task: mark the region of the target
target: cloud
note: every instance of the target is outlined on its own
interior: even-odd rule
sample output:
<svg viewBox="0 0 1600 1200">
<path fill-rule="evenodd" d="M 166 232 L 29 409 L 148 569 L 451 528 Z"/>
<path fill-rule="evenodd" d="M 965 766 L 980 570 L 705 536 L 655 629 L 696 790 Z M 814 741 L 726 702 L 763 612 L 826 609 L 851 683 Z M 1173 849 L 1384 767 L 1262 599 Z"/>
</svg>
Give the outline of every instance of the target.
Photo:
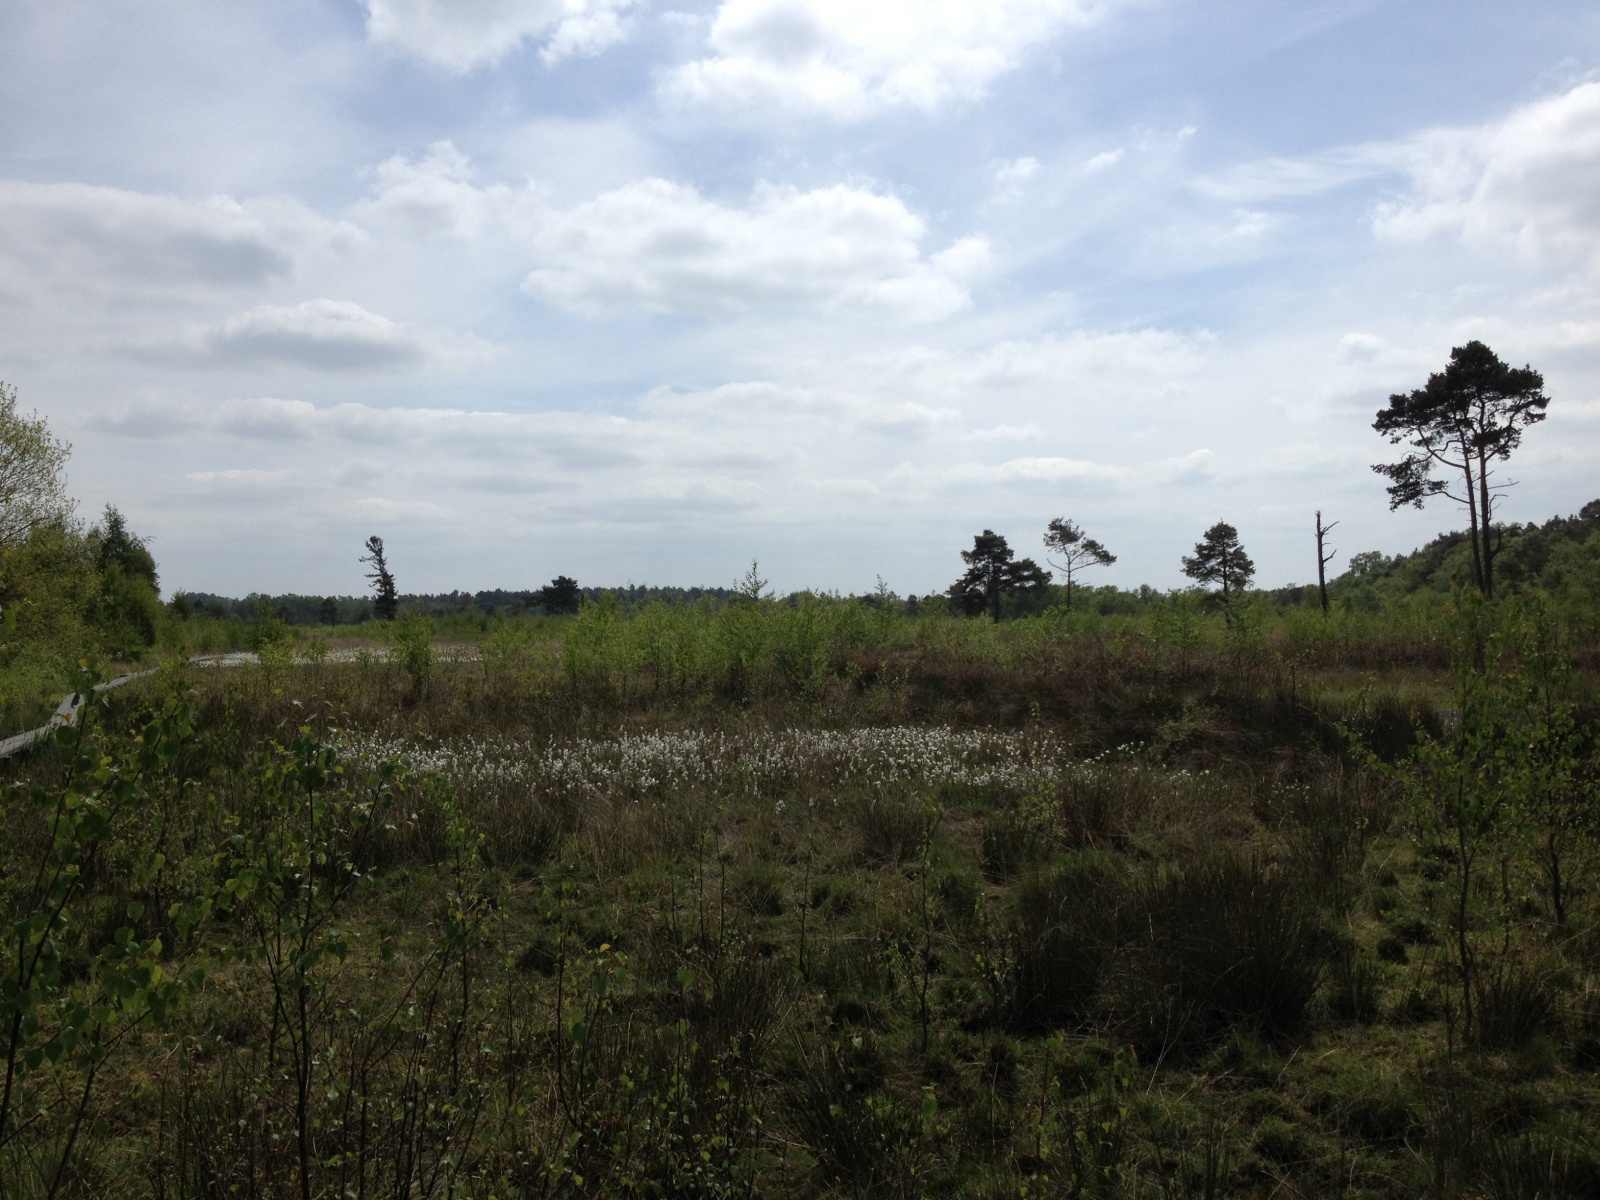
<svg viewBox="0 0 1600 1200">
<path fill-rule="evenodd" d="M 425 343 L 416 333 L 348 301 L 314 299 L 289 307 L 263 304 L 202 333 L 200 341 L 210 356 L 232 362 L 286 364 L 326 370 L 378 369 L 420 365 L 426 357 Z"/>
<path fill-rule="evenodd" d="M 1119 163 L 1125 157 L 1126 149 L 1120 147 L 1115 149 L 1099 153 L 1090 158 L 1084 165 L 1084 173 L 1093 174 L 1105 170 Z"/>
<path fill-rule="evenodd" d="M 1162 328 L 1110 332 L 1080 331 L 996 342 L 965 351 L 923 346 L 902 351 L 870 355 L 825 365 L 879 394 L 916 396 L 922 403 L 958 406 L 971 396 L 983 396 L 987 417 L 992 420 L 1000 404 L 1022 404 L 1030 421 L 1084 407 L 1099 411 L 1129 414 L 1172 399 L 1203 371 L 1215 339 L 1204 331 L 1187 335 Z"/>
<path fill-rule="evenodd" d="M 257 287 L 292 273 L 301 257 L 317 247 L 360 239 L 350 226 L 328 221 L 294 200 L 271 198 L 242 203 L 225 197 L 197 201 L 73 183 L 42 184 L 0 181 L 0 278 L 67 280 L 80 290 L 104 290 L 112 286 L 148 291 L 188 286 L 235 289 Z"/>
<path fill-rule="evenodd" d="M 184 477 L 190 483 L 208 486 L 212 488 L 254 492 L 269 491 L 280 491 L 288 488 L 304 486 L 306 473 L 290 469 L 274 470 L 232 468 L 228 469 L 187 472 Z"/>
<path fill-rule="evenodd" d="M 935 253 L 924 255 L 925 222 L 894 195 L 845 185 L 809 190 L 760 182 L 744 205 L 707 199 L 692 187 L 659 178 L 638 179 L 567 207 L 558 206 L 544 186 L 479 185 L 472 163 L 447 140 L 433 145 L 422 159 L 392 158 L 378 168 L 375 188 L 356 211 L 370 227 L 396 226 L 406 235 L 503 245 L 507 253 L 528 253 L 535 263 L 522 290 L 554 306 L 594 316 L 632 310 L 695 314 L 728 313 L 768 307 L 882 312 L 908 321 L 937 320 L 971 306 L 967 285 L 990 270 L 990 244 L 981 236 L 964 237 Z"/>
<path fill-rule="evenodd" d="M 217 431 L 250 441 L 293 442 L 306 440 L 315 433 L 319 410 L 306 401 L 260 398 L 224 402 L 213 411 L 209 425 Z"/>
<path fill-rule="evenodd" d="M 910 108 L 930 112 L 946 104 L 979 98 L 995 78 L 1015 68 L 1029 51 L 1072 25 L 1088 25 L 1114 6 L 1109 0 L 916 0 L 722 0 L 709 32 L 711 55 L 677 67 L 662 78 L 661 92 L 672 103 L 737 113 L 771 106 L 851 120 L 889 109 Z"/>
<path fill-rule="evenodd" d="M 1587 82 L 1564 93 L 1521 107 L 1499 121 L 1477 127 L 1431 131 L 1407 144 L 1406 168 L 1413 181 L 1411 196 L 1379 207 L 1373 223 L 1381 237 L 1409 241 L 1444 234 L 1484 247 L 1510 247 L 1529 259 L 1544 261 L 1585 259 L 1592 270 L 1600 270 L 1600 82 Z"/>
<path fill-rule="evenodd" d="M 759 184 L 746 207 L 706 200 L 695 189 L 656 178 L 625 186 L 544 218 L 532 244 L 540 264 L 524 281 L 525 291 L 551 304 L 589 314 L 641 309 L 658 312 L 713 313 L 772 306 L 878 310 L 912 321 L 939 319 L 970 306 L 966 283 L 989 265 L 988 243 L 980 237 L 967 237 L 928 259 L 919 252 L 926 225 L 896 197 L 841 185 L 803 192 L 791 187 Z"/>
<path fill-rule="evenodd" d="M 1017 201 L 1027 192 L 1030 183 L 1039 173 L 1040 161 L 1029 155 L 1002 163 L 995 172 L 993 198 L 996 202 L 1005 203 Z"/>
<path fill-rule="evenodd" d="M 623 14 L 635 0 L 366 0 L 368 40 L 457 73 L 500 62 L 530 40 L 543 39 L 540 57 L 549 66 L 569 57 L 594 56 L 627 35 Z"/>
<path fill-rule="evenodd" d="M 194 405 L 180 399 L 156 395 L 145 395 L 135 402 L 121 402 L 91 413 L 88 423 L 90 427 L 122 436 L 143 439 L 171 438 L 202 427 L 202 420 Z"/>
<path fill-rule="evenodd" d="M 1102 484 L 1118 484 L 1127 480 L 1131 473 L 1127 468 L 1101 463 L 1056 456 L 1025 456 L 1003 462 L 983 472 L 987 477 L 1004 481 L 1011 480 L 1022 482 L 1088 482 Z"/>
<path fill-rule="evenodd" d="M 1407 150 L 1398 143 L 1378 143 L 1340 149 L 1301 159 L 1274 158 L 1245 163 L 1215 175 L 1200 178 L 1195 183 L 1196 190 L 1204 196 L 1230 203 L 1257 203 L 1318 195 L 1339 187 L 1403 170 L 1408 160 Z"/>
<path fill-rule="evenodd" d="M 1029 180 L 1038 172 L 1040 164 L 1037 158 L 1030 156 L 1023 156 L 1005 163 L 996 171 L 995 180 L 997 186 L 1003 188 L 1018 188 Z"/>
<path fill-rule="evenodd" d="M 575 411 L 520 413 L 443 408 L 382 408 L 352 403 L 321 406 L 273 397 L 187 404 L 157 397 L 105 413 L 95 425 L 130 437 L 164 436 L 190 460 L 176 477 L 224 496 L 295 485 L 308 508 L 344 512 L 358 505 L 428 504 L 455 523 L 503 497 L 538 496 L 545 515 L 594 527 L 649 527 L 716 514 L 722 523 L 813 522 L 823 516 L 861 520 L 881 518 L 884 506 L 969 506 L 975 493 L 1012 505 L 1018 495 L 1078 486 L 1097 496 L 1134 494 L 1154 483 L 1184 482 L 1207 467 L 1208 450 L 1171 461 L 1018 453 L 1017 442 L 1038 440 L 1034 430 L 999 439 L 969 437 L 961 413 L 865 392 L 752 380 L 689 392 L 651 391 L 629 416 Z M 235 466 L 241 441 L 256 446 L 251 467 Z"/>
<path fill-rule="evenodd" d="M 771 440 L 773 432 L 783 429 L 782 441 L 809 440 L 817 430 L 826 430 L 826 438 L 876 437 L 899 441 L 921 441 L 942 431 L 960 428 L 961 414 L 951 406 L 932 407 L 921 403 L 893 399 L 840 387 L 807 387 L 764 381 L 742 381 L 693 392 L 679 392 L 659 387 L 641 399 L 641 413 L 650 418 L 679 419 L 691 414 L 699 423 L 715 423 L 730 430 L 761 430 L 758 440 Z"/>
<path fill-rule="evenodd" d="M 1600 82 L 1586 82 L 1560 94 L 1517 108 L 1501 119 L 1474 126 L 1431 129 L 1406 139 L 1345 147 L 1301 159 L 1271 159 L 1242 165 L 1196 182 L 1199 193 L 1228 203 L 1247 204 L 1314 196 L 1353 183 L 1385 177 L 1408 177 L 1409 193 L 1376 205 L 1371 226 L 1380 239 L 1415 242 L 1435 237 L 1451 237 L 1483 250 L 1509 250 L 1530 261 L 1558 264 L 1577 260 L 1600 272 Z"/>
<path fill-rule="evenodd" d="M 487 347 L 475 339 L 403 325 L 349 301 L 313 299 L 291 306 L 261 305 L 210 328 L 195 331 L 188 340 L 188 351 L 196 357 L 236 365 L 268 364 L 324 371 L 390 370 L 449 364 L 482 357 Z"/>
<path fill-rule="evenodd" d="M 1058 456 L 1023 456 L 996 463 L 963 462 L 947 470 L 944 475 L 951 480 L 992 483 L 1037 484 L 1079 483 L 1089 484 L 1119 492 L 1144 488 L 1154 485 L 1179 485 L 1204 481 L 1210 477 L 1214 454 L 1208 449 L 1200 448 L 1181 456 L 1152 461 L 1120 464 Z"/>
<path fill-rule="evenodd" d="M 378 166 L 372 196 L 357 208 L 365 221 L 395 225 L 408 234 L 472 241 L 490 234 L 506 232 L 508 223 L 514 224 L 518 213 L 539 199 L 533 188 L 517 193 L 503 184 L 481 187 L 474 182 L 475 172 L 469 159 L 447 140 L 434 143 L 423 157 L 415 160 L 396 155 Z"/>
<path fill-rule="evenodd" d="M 1341 337 L 1336 354 L 1343 361 L 1365 363 L 1378 359 L 1388 351 L 1388 345 L 1383 338 L 1376 335 L 1358 332 L 1354 332 Z"/>
</svg>

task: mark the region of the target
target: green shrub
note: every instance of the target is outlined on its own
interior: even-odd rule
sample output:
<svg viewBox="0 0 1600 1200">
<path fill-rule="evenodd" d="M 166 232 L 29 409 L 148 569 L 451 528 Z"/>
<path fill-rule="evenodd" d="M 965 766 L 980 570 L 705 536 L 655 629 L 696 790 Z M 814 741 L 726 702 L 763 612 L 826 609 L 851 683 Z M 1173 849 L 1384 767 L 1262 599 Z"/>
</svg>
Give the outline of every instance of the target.
<svg viewBox="0 0 1600 1200">
<path fill-rule="evenodd" d="M 1262 1157 L 1281 1166 L 1293 1166 L 1300 1165 L 1312 1159 L 1315 1153 L 1314 1142 L 1309 1132 L 1303 1126 L 1289 1122 L 1277 1117 L 1272 1117 L 1262 1122 L 1256 1133 L 1254 1144 L 1257 1153 Z"/>
<path fill-rule="evenodd" d="M 1380 1015 L 1384 978 L 1383 969 L 1377 961 L 1362 955 L 1352 947 L 1334 957 L 1329 966 L 1328 1006 L 1333 1015 L 1366 1024 L 1374 1023 Z"/>
<path fill-rule="evenodd" d="M 1260 857 L 1218 853 L 1186 866 L 1153 871 L 1142 881 L 1126 911 L 1127 947 L 1119 962 L 1114 1001 L 1116 1013 L 1143 1055 L 1159 1056 L 1176 1047 L 1212 1038 L 1241 1023 L 1273 1034 L 1300 1026 L 1316 989 L 1321 969 L 1318 928 L 1299 885 Z"/>
<path fill-rule="evenodd" d="M 414 691 L 420 691 L 432 672 L 434 660 L 433 647 L 433 621 L 413 610 L 408 610 L 389 625 L 387 632 L 399 664 L 411 681 Z"/>
<path fill-rule="evenodd" d="M 937 822 L 937 810 L 919 798 L 879 790 L 862 802 L 856 812 L 862 851 L 869 861 L 884 864 L 901 864 L 918 854 L 932 835 Z"/>
<path fill-rule="evenodd" d="M 1050 853 L 1051 845 L 1048 833 L 1036 822 L 1011 807 L 985 816 L 982 827 L 981 856 L 985 874 L 992 882 L 1002 883 L 1043 862 Z"/>
<path fill-rule="evenodd" d="M 1025 878 L 1016 888 L 1007 957 L 993 968 L 991 979 L 992 1000 L 995 1016 L 1010 1029 L 1033 1032 L 1072 1027 L 1085 1022 L 1094 1010 L 1102 977 L 1114 948 L 1119 915 L 1128 891 L 1119 864 L 1102 853 L 1084 852 L 1072 855 L 1053 869 Z"/>
<path fill-rule="evenodd" d="M 786 1109 L 791 1124 L 814 1161 L 819 1181 L 825 1187 L 844 1185 L 865 1195 L 907 1182 L 920 1165 L 926 1108 L 899 1101 L 884 1091 L 885 1070 L 876 1041 L 869 1035 L 859 1035 L 844 1041 L 835 1041 L 801 1058 L 796 1080 L 786 1092 Z"/>
<path fill-rule="evenodd" d="M 1552 976 L 1535 961 L 1520 955 L 1509 955 L 1490 965 L 1481 965 L 1473 980 L 1475 1028 L 1470 1032 L 1476 1042 L 1487 1048 L 1512 1048 L 1522 1046 L 1551 1028 L 1556 1018 L 1556 997 Z"/>
<path fill-rule="evenodd" d="M 747 911 L 756 916 L 780 916 L 785 910 L 785 881 L 782 873 L 774 864 L 763 862 L 752 862 L 739 867 L 730 878 L 730 889 Z"/>
</svg>

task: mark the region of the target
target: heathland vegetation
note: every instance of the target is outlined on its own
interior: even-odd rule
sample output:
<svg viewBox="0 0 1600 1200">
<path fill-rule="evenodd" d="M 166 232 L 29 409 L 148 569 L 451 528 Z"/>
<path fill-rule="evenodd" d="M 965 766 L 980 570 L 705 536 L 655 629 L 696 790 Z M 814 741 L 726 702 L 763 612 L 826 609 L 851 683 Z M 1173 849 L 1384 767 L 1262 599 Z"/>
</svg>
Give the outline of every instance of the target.
<svg viewBox="0 0 1600 1200">
<path fill-rule="evenodd" d="M 1257 590 L 1235 529 L 1218 522 L 1186 558 L 1206 589 L 1170 593 L 1055 583 L 986 529 L 945 597 L 768 595 L 757 571 L 720 594 L 586 592 L 566 578 L 533 595 L 394 597 L 395 620 L 372 618 L 355 598 L 177 597 L 121 644 L 102 600 L 78 600 L 70 626 L 30 625 L 21 598 L 77 594 L 5 562 L 8 703 L 44 703 L 51 669 L 95 701 L 50 740 L 5 763 L 0 1194 L 163 1197 L 526 1196 L 1590 1196 L 1600 1193 L 1600 926 L 1600 501 L 1541 525 L 1484 524 L 1402 557 L 1362 554 L 1327 587 Z M 81 532 L 59 511 L 23 537 L 55 538 L 93 598 L 155 573 L 121 521 Z M 1093 567 L 1111 553 L 1063 517 L 1046 526 L 1047 550 Z M 92 693 L 114 653 L 160 668 L 122 689 Z M 256 652 L 236 668 L 188 665 L 190 655 L 234 648 Z M 379 591 L 390 567 L 381 542 L 366 548 Z"/>
</svg>

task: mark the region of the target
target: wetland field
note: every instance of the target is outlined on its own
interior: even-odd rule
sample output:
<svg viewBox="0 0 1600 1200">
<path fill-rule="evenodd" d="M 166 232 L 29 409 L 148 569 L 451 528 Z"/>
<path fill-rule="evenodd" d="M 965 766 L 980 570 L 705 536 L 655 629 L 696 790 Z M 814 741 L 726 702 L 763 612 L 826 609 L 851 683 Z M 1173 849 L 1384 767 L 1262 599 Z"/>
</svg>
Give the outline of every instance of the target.
<svg viewBox="0 0 1600 1200">
<path fill-rule="evenodd" d="M 1529 595 L 1489 604 L 1463 599 L 1415 615 L 1166 606 L 1131 618 L 1056 611 L 994 624 L 868 601 L 756 601 L 638 609 L 589 602 L 576 617 L 480 621 L 461 630 L 405 614 L 376 642 L 370 626 L 258 638 L 258 660 L 224 670 L 187 667 L 170 647 L 160 671 L 99 697 L 75 725 L 4 765 L 7 1047 L 0 1155 L 6 1195 L 197 1197 L 858 1196 L 1266 1197 L 1595 1196 L 1600 1186 L 1600 918 L 1597 884 L 1594 635 Z"/>
</svg>

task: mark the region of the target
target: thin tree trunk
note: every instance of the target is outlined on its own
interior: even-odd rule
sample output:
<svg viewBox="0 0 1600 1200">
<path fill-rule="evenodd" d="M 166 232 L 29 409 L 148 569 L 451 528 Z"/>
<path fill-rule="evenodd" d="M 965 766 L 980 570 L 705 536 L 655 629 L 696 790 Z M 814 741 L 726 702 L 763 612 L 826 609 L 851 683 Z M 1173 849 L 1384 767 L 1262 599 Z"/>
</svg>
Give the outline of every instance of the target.
<svg viewBox="0 0 1600 1200">
<path fill-rule="evenodd" d="M 1490 540 L 1492 536 L 1492 519 L 1491 496 L 1487 484 L 1488 469 L 1486 455 L 1480 449 L 1478 480 L 1481 499 L 1480 523 L 1482 532 L 1484 559 L 1484 593 L 1486 598 L 1493 599 L 1493 560 L 1495 552 Z"/>
<path fill-rule="evenodd" d="M 1559 836 L 1553 828 L 1547 835 L 1547 867 L 1550 881 L 1554 922 L 1557 930 L 1564 930 L 1566 926 L 1565 895 L 1564 891 Z"/>
<path fill-rule="evenodd" d="M 1325 554 L 1324 543 L 1325 536 L 1334 526 L 1322 526 L 1320 509 L 1315 514 L 1318 567 L 1318 581 L 1320 604 L 1324 616 L 1329 615 L 1330 607 L 1325 574 L 1327 565 L 1337 551 Z"/>
<path fill-rule="evenodd" d="M 1456 921 L 1457 945 L 1462 984 L 1463 1035 L 1469 1039 L 1472 1035 L 1474 1012 L 1472 989 L 1472 961 L 1468 929 L 1469 902 L 1473 854 L 1468 848 L 1464 829 L 1458 827 L 1458 887 Z"/>
<path fill-rule="evenodd" d="M 1462 467 L 1466 482 L 1466 494 L 1469 513 L 1469 534 L 1473 562 L 1474 582 L 1479 591 L 1487 596 L 1484 566 L 1480 551 L 1480 522 L 1470 454 L 1466 440 L 1463 436 L 1462 443 L 1463 456 Z"/>
</svg>

